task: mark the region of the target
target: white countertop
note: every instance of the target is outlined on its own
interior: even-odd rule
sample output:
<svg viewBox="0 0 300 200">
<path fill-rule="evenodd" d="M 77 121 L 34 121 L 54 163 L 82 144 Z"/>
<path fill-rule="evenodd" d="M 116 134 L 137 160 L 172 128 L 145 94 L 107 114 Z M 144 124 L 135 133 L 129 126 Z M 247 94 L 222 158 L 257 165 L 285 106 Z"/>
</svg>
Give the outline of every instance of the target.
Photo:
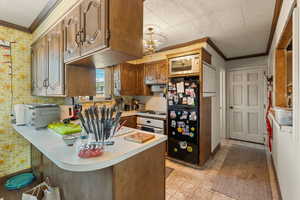
<svg viewBox="0 0 300 200">
<path fill-rule="evenodd" d="M 288 133 L 292 133 L 293 131 L 293 126 L 284 126 L 279 124 L 275 117 L 271 112 L 269 115 L 273 122 L 274 122 L 275 126 L 276 126 L 278 127 L 280 131 Z"/>
<path fill-rule="evenodd" d="M 61 136 L 53 133 L 46 129 L 36 130 L 33 128 L 25 126 L 19 126 L 13 125 L 14 129 L 21 135 L 25 138 L 32 144 L 42 153 L 59 167 L 67 171 L 82 172 L 98 170 L 118 164 L 118 163 L 146 150 L 159 144 L 167 140 L 167 136 L 159 134 L 154 134 L 155 138 L 147 142 L 140 144 L 124 140 L 124 135 L 112 138 L 115 144 L 111 146 L 107 146 L 103 155 L 99 157 L 93 158 L 83 159 L 79 158 L 76 154 L 75 146 L 70 147 L 65 144 Z M 137 130 L 137 131 L 146 133 L 153 134 L 153 133 Z M 137 129 L 126 128 L 134 132 Z"/>
</svg>

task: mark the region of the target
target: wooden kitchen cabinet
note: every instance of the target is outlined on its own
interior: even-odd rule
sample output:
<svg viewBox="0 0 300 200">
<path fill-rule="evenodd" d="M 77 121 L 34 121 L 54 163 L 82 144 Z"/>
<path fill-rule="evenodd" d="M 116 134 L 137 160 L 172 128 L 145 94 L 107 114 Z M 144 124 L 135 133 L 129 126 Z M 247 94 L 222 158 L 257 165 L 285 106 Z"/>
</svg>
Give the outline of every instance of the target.
<svg viewBox="0 0 300 200">
<path fill-rule="evenodd" d="M 32 59 L 31 58 L 32 64 L 32 75 L 31 73 L 32 81 L 32 94 L 36 96 L 46 96 L 47 94 L 46 84 L 46 80 L 48 76 L 48 68 L 47 47 L 47 42 L 46 38 L 42 38 L 35 43 L 33 44 L 31 53 Z"/>
<path fill-rule="evenodd" d="M 74 59 L 78 58 L 80 55 L 80 38 L 82 34 L 80 27 L 80 8 L 81 7 L 77 6 L 67 15 L 63 21 L 64 27 L 64 61 L 67 62 Z"/>
<path fill-rule="evenodd" d="M 156 66 L 157 78 L 157 83 L 167 84 L 168 80 L 168 67 L 167 60 L 163 60 L 158 62 L 157 62 Z"/>
<path fill-rule="evenodd" d="M 145 74 L 144 69 L 145 69 L 143 64 L 138 65 L 126 63 L 122 63 L 114 67 L 114 95 L 117 96 L 147 96 L 151 95 L 150 87 L 145 84 L 144 81 L 144 76 Z"/>
<path fill-rule="evenodd" d="M 84 0 L 64 19 L 65 27 L 65 38 L 66 42 L 65 53 L 65 61 L 67 64 L 103 67 L 110 66 L 139 58 L 143 56 L 143 47 L 142 43 L 143 35 L 143 0 L 132 0 L 128 1 L 120 0 Z"/>
<path fill-rule="evenodd" d="M 94 96 L 96 93 L 95 67 L 67 65 L 64 64 L 64 53 L 63 30 L 65 26 L 61 22 L 54 27 L 43 37 L 33 44 L 32 49 L 32 95 L 37 96 L 49 96 L 53 97 L 70 96 Z"/>
<path fill-rule="evenodd" d="M 81 49 L 81 53 L 83 56 L 95 51 L 102 49 L 107 46 L 106 33 L 106 8 L 107 4 L 106 0 L 86 0 L 81 3 L 81 10 L 80 14 L 83 33 L 83 41 Z"/>
<path fill-rule="evenodd" d="M 124 125 L 124 126 L 132 128 L 136 128 L 137 126 L 137 117 L 135 116 L 128 116 L 124 117 L 121 117 L 120 122 L 121 123 L 122 123 L 126 120 L 125 124 Z"/>
<path fill-rule="evenodd" d="M 65 86 L 65 68 L 63 58 L 63 27 L 62 23 L 60 23 L 52 29 L 47 35 L 48 57 L 48 77 L 46 82 L 47 86 L 47 96 L 60 96 L 65 94 L 65 90 L 64 92 Z"/>
<path fill-rule="evenodd" d="M 157 61 L 149 63 L 145 63 L 145 83 L 150 85 L 153 84 L 166 84 L 168 79 L 168 68 L 167 61 L 165 60 L 160 60 L 162 61 Z"/>
<path fill-rule="evenodd" d="M 152 94 L 152 93 L 149 86 L 145 84 L 145 65 L 143 64 L 138 64 L 137 66 L 136 64 L 137 76 L 137 81 L 136 96 L 151 96 Z"/>
<path fill-rule="evenodd" d="M 135 65 L 127 63 L 123 63 L 114 67 L 114 92 L 115 96 L 133 96 L 136 94 L 137 82 L 137 73 Z"/>
<path fill-rule="evenodd" d="M 32 94 L 36 96 L 62 96 L 65 94 L 64 91 L 65 86 L 64 83 L 64 70 L 65 70 L 63 62 L 63 36 L 62 23 L 59 24 L 49 31 L 48 34 L 43 37 L 33 44 L 32 49 Z"/>
</svg>

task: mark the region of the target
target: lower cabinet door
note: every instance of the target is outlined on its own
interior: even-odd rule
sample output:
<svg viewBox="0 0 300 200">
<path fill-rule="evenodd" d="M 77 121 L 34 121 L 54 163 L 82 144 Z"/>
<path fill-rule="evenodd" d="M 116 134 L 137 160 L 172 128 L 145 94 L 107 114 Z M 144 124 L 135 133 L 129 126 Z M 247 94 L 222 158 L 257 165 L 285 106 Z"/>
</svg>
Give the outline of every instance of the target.
<svg viewBox="0 0 300 200">
<path fill-rule="evenodd" d="M 168 142 L 168 156 L 172 157 L 176 159 L 184 161 L 190 163 L 194 164 L 198 164 L 199 160 L 199 146 L 189 142 L 177 140 L 169 137 Z"/>
</svg>

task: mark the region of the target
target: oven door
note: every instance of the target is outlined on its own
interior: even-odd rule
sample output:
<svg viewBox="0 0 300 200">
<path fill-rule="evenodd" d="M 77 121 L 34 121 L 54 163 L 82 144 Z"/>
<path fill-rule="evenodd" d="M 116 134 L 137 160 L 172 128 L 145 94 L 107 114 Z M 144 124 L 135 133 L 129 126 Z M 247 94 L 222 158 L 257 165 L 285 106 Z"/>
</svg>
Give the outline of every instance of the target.
<svg viewBox="0 0 300 200">
<path fill-rule="evenodd" d="M 160 134 L 164 134 L 164 130 L 160 128 L 150 126 L 144 125 L 137 125 L 137 128 L 141 130 L 150 132 Z"/>
<path fill-rule="evenodd" d="M 198 73 L 200 71 L 200 67 L 199 62 L 200 64 L 199 55 L 188 55 L 190 56 L 185 56 L 169 59 L 169 72 L 171 75 L 182 74 Z"/>
</svg>

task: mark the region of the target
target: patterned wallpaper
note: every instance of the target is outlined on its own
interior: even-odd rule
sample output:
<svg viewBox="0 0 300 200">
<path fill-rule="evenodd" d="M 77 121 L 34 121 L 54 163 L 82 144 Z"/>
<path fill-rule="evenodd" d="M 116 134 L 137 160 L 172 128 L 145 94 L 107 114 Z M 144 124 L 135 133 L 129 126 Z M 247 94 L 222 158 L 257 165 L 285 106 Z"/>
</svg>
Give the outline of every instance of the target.
<svg viewBox="0 0 300 200">
<path fill-rule="evenodd" d="M 13 74 L 13 83 L 11 86 L 9 71 L 10 73 L 9 64 L 2 64 L 9 59 L 5 54 L 7 54 L 7 50 L 0 48 L 0 177 L 25 169 L 30 167 L 30 144 L 12 129 L 10 122 L 10 112 L 11 96 L 10 89 L 12 86 L 14 95 L 13 102 L 14 104 L 23 103 L 63 103 L 64 99 L 62 98 L 53 99 L 49 98 L 35 97 L 31 96 L 31 76 L 30 72 L 31 66 L 30 46 L 32 42 L 32 35 L 13 29 L 0 26 L 0 40 L 9 41 L 17 41 L 12 46 Z"/>
</svg>

